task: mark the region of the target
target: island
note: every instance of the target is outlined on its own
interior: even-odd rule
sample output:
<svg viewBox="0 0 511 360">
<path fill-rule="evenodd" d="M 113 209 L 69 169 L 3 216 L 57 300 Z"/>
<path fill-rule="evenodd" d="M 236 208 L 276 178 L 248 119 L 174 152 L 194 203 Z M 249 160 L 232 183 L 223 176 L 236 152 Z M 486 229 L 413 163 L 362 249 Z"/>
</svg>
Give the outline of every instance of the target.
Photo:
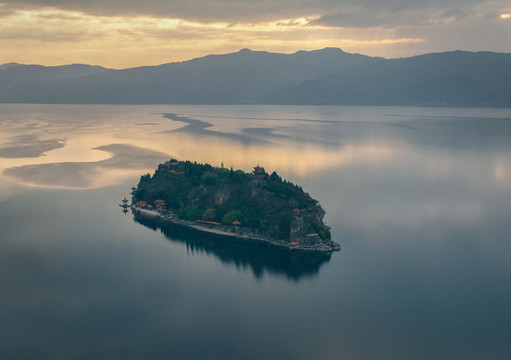
<svg viewBox="0 0 511 360">
<path fill-rule="evenodd" d="M 148 174 L 141 176 L 139 183 L 131 189 L 131 207 L 135 217 L 143 217 L 184 226 L 199 231 L 227 237 L 250 241 L 262 241 L 285 249 L 324 252 L 340 251 L 340 245 L 332 241 L 330 229 L 323 221 L 325 213 L 318 201 L 314 199 L 299 186 L 283 179 L 275 172 L 268 174 L 263 167 L 257 165 L 250 174 L 241 170 L 229 169 L 195 162 L 172 159 L 160 165 L 152 176 Z"/>
</svg>

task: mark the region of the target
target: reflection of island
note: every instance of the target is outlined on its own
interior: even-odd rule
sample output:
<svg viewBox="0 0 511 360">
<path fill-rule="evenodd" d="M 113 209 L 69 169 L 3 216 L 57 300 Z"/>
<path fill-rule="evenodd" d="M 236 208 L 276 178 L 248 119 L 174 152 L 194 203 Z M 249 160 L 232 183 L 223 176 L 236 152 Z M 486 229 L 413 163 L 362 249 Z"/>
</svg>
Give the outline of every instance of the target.
<svg viewBox="0 0 511 360">
<path fill-rule="evenodd" d="M 136 222 L 154 230 L 159 229 L 170 241 L 184 243 L 188 251 L 195 253 L 203 253 L 215 255 L 222 263 L 236 266 L 238 270 L 250 269 L 256 278 L 261 279 L 265 273 L 273 275 L 282 276 L 291 281 L 298 281 L 308 277 L 313 277 L 317 275 L 321 266 L 330 260 L 331 254 L 322 252 L 315 253 L 299 251 L 290 252 L 261 242 L 253 241 L 243 241 L 201 232 L 169 223 L 158 222 L 154 220 L 141 217 L 134 217 Z"/>
</svg>

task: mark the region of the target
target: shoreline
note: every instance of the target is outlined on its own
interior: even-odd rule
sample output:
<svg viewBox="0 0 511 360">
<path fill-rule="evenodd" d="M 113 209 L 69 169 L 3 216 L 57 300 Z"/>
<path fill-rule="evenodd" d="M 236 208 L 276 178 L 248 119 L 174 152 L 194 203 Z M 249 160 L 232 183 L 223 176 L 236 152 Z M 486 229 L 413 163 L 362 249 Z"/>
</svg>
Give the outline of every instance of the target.
<svg viewBox="0 0 511 360">
<path fill-rule="evenodd" d="M 132 205 L 131 208 L 133 212 L 134 216 L 139 216 L 152 219 L 157 221 L 166 222 L 185 227 L 198 231 L 212 234 L 227 237 L 250 241 L 260 241 L 282 248 L 292 251 L 294 250 L 320 252 L 329 253 L 340 250 L 340 245 L 336 243 L 332 246 L 306 246 L 298 244 L 294 245 L 269 238 L 248 235 L 246 234 L 237 234 L 219 229 L 212 228 L 190 221 L 178 219 L 173 216 L 164 215 L 155 210 L 142 209 Z"/>
</svg>

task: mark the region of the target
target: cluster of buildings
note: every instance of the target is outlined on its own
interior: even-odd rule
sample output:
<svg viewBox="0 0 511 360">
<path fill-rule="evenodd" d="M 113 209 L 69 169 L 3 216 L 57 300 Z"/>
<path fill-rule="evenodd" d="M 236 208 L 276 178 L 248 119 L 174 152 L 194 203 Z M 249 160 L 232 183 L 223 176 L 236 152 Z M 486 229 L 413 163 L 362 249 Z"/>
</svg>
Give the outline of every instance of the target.
<svg viewBox="0 0 511 360">
<path fill-rule="evenodd" d="M 158 199 L 154 201 L 154 206 L 151 204 L 143 200 L 139 201 L 135 203 L 135 207 L 138 208 L 150 210 L 155 210 L 161 213 L 165 211 L 169 213 L 173 213 L 171 211 L 167 210 L 166 209 L 166 204 L 165 200 L 159 199 Z"/>
</svg>

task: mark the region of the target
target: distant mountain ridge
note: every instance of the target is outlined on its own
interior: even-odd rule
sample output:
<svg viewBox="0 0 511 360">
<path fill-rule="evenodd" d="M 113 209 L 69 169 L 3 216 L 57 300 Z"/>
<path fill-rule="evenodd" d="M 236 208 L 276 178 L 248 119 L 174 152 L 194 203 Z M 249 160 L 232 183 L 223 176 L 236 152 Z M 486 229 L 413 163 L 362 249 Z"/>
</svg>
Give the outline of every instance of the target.
<svg viewBox="0 0 511 360">
<path fill-rule="evenodd" d="M 434 53 L 399 59 L 387 59 L 347 53 L 337 48 L 326 48 L 321 50 L 282 54 L 244 49 L 234 53 L 221 55 L 210 55 L 188 61 L 118 70 L 80 64 L 52 67 L 33 65 L 10 64 L 0 65 L 0 102 L 5 103 L 156 104 L 277 104 L 366 105 L 491 106 L 511 107 L 511 54 L 500 53 L 455 51 L 442 53 Z"/>
<path fill-rule="evenodd" d="M 297 86 L 284 89 L 266 100 L 271 103 L 290 104 L 298 103 L 315 104 L 361 105 L 401 105 L 440 106 L 511 106 L 511 54 L 479 52 L 452 51 L 454 52 L 435 53 L 407 58 L 384 60 L 361 65 L 330 75 L 303 82 Z"/>
<path fill-rule="evenodd" d="M 16 63 L 14 62 L 10 62 L 12 63 L 8 63 L 0 65 L 0 70 L 6 69 L 18 66 L 22 66 L 23 64 Z"/>
</svg>

